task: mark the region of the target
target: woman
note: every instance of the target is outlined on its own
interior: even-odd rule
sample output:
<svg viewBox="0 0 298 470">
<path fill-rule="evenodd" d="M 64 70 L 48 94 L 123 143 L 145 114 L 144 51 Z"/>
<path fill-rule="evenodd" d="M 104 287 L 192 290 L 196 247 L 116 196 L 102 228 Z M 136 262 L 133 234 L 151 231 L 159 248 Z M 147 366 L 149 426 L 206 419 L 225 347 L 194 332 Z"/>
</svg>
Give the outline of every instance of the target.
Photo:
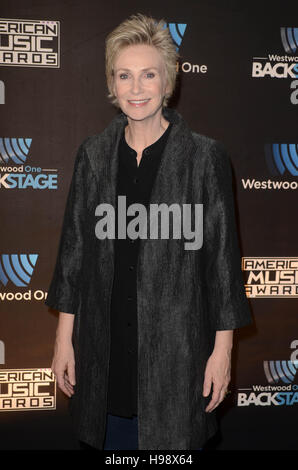
<svg viewBox="0 0 298 470">
<path fill-rule="evenodd" d="M 101 134 L 86 139 L 79 148 L 66 206 L 56 265 L 46 301 L 47 305 L 60 311 L 52 367 L 61 390 L 69 397 L 77 435 L 80 440 L 98 449 L 199 449 L 216 432 L 217 426 L 213 411 L 225 397 L 230 379 L 231 354 L 234 329 L 250 323 L 250 314 L 242 280 L 229 161 L 221 145 L 213 140 L 191 131 L 179 113 L 166 107 L 175 87 L 177 53 L 165 24 L 139 14 L 123 22 L 108 36 L 106 44 L 106 77 L 111 99 L 122 111 Z M 115 208 L 117 221 L 119 196 L 125 196 L 128 205 L 135 203 L 147 208 L 154 204 L 180 204 L 203 205 L 203 245 L 198 249 L 185 249 L 184 237 L 148 238 L 119 237 L 117 226 L 115 236 L 99 236 L 98 226 L 101 204 Z"/>
</svg>

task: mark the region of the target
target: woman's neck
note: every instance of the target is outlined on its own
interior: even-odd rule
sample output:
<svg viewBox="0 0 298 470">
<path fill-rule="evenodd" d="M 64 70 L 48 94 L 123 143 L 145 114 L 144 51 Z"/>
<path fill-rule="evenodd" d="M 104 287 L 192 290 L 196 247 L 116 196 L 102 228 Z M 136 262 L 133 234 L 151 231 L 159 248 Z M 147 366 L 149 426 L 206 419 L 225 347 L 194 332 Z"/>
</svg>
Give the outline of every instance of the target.
<svg viewBox="0 0 298 470">
<path fill-rule="evenodd" d="M 132 120 L 128 116 L 128 124 L 125 129 L 125 138 L 128 145 L 139 153 L 143 151 L 147 147 L 151 145 L 158 140 L 168 127 L 169 123 L 163 116 L 161 111 L 158 116 L 154 116 L 154 118 L 150 119 L 145 119 L 141 121 Z"/>
</svg>

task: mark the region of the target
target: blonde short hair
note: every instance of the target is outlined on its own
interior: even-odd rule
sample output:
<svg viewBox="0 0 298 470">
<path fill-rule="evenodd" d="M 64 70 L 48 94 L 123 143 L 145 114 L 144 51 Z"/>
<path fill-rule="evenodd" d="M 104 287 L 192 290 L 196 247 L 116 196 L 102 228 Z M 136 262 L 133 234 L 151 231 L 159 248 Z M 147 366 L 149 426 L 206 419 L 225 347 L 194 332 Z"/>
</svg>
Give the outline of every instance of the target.
<svg viewBox="0 0 298 470">
<path fill-rule="evenodd" d="M 164 62 L 170 91 L 166 94 L 163 105 L 166 106 L 170 97 L 173 93 L 175 88 L 177 75 L 177 61 L 179 56 L 169 31 L 164 20 L 157 20 L 139 13 L 130 17 L 124 21 L 109 34 L 106 39 L 105 62 L 106 76 L 107 84 L 109 92 L 108 97 L 114 105 L 119 106 L 116 97 L 113 92 L 113 87 L 114 73 L 113 69 L 116 56 L 120 50 L 130 45 L 146 44 L 154 46 L 160 52 Z"/>
</svg>

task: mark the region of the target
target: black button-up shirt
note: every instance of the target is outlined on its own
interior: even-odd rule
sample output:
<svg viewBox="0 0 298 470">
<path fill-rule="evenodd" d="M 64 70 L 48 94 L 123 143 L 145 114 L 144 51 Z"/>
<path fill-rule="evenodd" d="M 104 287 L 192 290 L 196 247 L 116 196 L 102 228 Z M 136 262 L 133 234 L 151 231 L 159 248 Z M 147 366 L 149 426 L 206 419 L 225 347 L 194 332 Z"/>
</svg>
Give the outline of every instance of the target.
<svg viewBox="0 0 298 470">
<path fill-rule="evenodd" d="M 139 237 L 135 241 L 127 236 L 123 239 L 117 239 L 118 229 L 117 225 L 118 213 L 116 206 L 115 211 L 115 269 L 111 305 L 111 340 L 108 397 L 108 413 L 115 415 L 126 417 L 137 415 L 137 394 L 138 374 L 137 370 L 138 342 L 137 319 L 137 283 L 136 273 L 139 244 Z M 138 167 L 137 162 L 137 152 L 127 145 L 124 131 L 119 146 L 119 161 L 117 181 L 117 194 L 116 203 L 119 195 L 126 196 L 126 209 L 132 204 L 137 203 L 142 204 L 148 209 L 149 200 L 160 161 L 172 124 L 170 123 L 163 135 L 155 142 L 144 150 Z M 136 216 L 126 216 L 127 225 Z"/>
</svg>

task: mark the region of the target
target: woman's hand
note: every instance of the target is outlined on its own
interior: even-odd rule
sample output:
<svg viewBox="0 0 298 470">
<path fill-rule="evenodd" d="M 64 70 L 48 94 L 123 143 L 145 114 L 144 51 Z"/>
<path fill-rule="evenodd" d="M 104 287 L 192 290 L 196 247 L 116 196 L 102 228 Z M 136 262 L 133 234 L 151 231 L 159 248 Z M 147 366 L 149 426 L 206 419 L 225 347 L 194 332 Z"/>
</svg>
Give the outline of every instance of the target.
<svg viewBox="0 0 298 470">
<path fill-rule="evenodd" d="M 62 312 L 60 312 L 56 336 L 56 340 L 54 350 L 54 355 L 51 368 L 57 379 L 58 387 L 70 398 L 74 393 L 74 387 L 76 382 L 75 377 L 75 362 L 74 351 L 72 343 L 72 336 L 74 320 L 74 315 Z"/>
<path fill-rule="evenodd" d="M 58 386 L 69 398 L 74 394 L 75 376 L 75 368 L 74 351 L 71 342 L 62 342 L 56 341 L 54 351 L 54 355 L 52 363 L 51 368 L 56 377 Z"/>
<path fill-rule="evenodd" d="M 212 397 L 208 405 L 205 410 L 207 412 L 211 412 L 222 402 L 225 397 L 231 377 L 231 352 L 232 346 L 233 330 L 227 330 L 225 331 L 216 331 L 216 338 L 213 352 L 209 358 L 206 365 L 203 389 L 203 396 L 206 397 L 210 394 L 212 387 Z"/>
</svg>

